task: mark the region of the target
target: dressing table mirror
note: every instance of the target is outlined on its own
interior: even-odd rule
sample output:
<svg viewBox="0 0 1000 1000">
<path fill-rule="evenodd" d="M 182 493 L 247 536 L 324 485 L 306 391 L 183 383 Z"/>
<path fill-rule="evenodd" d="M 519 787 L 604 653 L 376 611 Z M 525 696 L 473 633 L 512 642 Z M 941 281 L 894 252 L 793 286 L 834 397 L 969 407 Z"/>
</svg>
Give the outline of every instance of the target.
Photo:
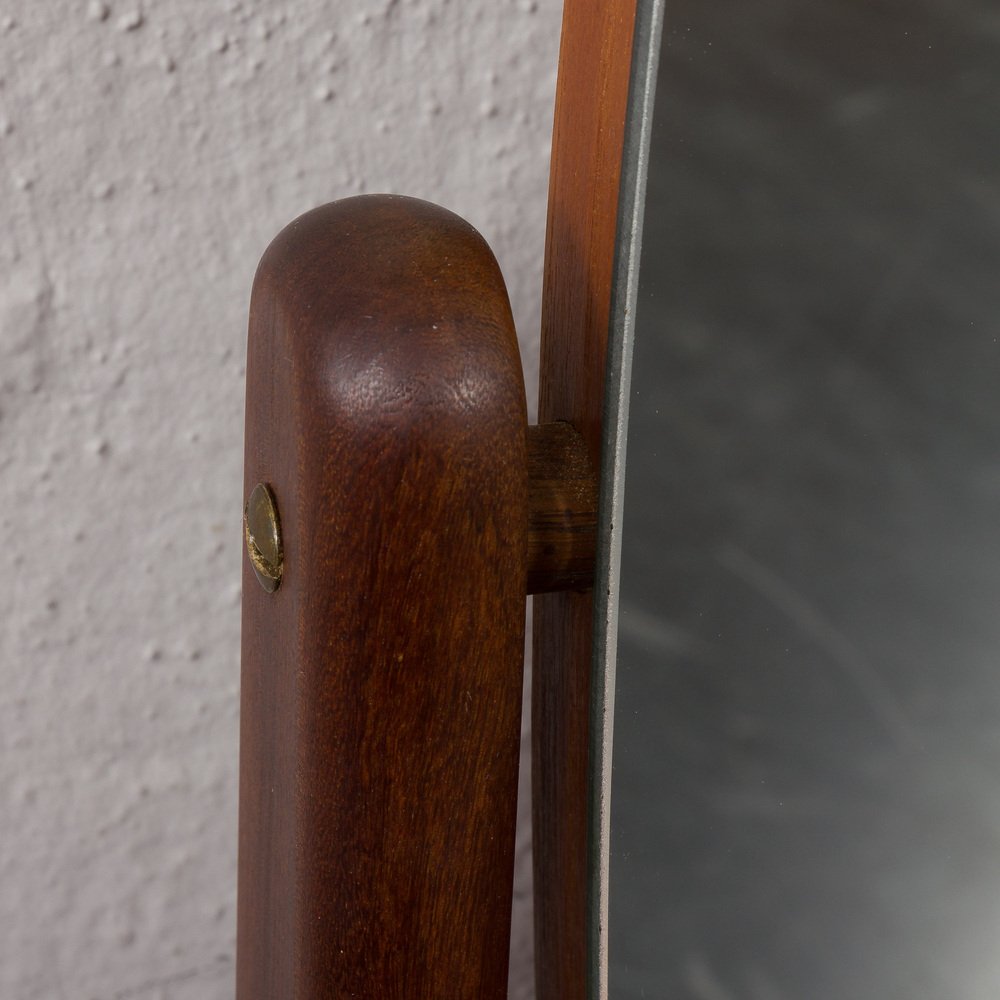
<svg viewBox="0 0 1000 1000">
<path fill-rule="evenodd" d="M 497 998 L 506 994 L 525 598 L 533 594 L 532 784 L 537 999 L 986 997 L 995 994 L 996 783 L 1000 682 L 994 670 L 1000 557 L 992 516 L 1000 493 L 996 260 L 1000 246 L 993 126 L 1000 35 L 985 3 L 930 6 L 710 2 L 566 0 L 555 113 L 544 277 L 538 422 L 529 428 L 516 338 L 500 270 L 481 236 L 447 210 L 394 195 L 352 199 L 309 212 L 278 235 L 258 270 L 250 313 L 245 477 L 238 1000 L 343 996 Z"/>
</svg>

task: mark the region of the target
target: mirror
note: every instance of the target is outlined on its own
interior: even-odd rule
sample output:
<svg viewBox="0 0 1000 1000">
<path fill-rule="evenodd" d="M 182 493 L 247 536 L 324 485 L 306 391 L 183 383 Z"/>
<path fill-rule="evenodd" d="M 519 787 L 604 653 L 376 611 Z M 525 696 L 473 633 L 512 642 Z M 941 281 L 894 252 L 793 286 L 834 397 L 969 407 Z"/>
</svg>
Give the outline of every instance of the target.
<svg viewBox="0 0 1000 1000">
<path fill-rule="evenodd" d="M 609 995 L 615 1000 L 636 998 L 869 1000 L 996 997 L 1000 984 L 1000 393 L 1000 141 L 1000 19 L 987 0 L 908 2 L 676 0 L 666 8 L 652 139 L 637 316 L 626 478 L 611 802 Z"/>
</svg>

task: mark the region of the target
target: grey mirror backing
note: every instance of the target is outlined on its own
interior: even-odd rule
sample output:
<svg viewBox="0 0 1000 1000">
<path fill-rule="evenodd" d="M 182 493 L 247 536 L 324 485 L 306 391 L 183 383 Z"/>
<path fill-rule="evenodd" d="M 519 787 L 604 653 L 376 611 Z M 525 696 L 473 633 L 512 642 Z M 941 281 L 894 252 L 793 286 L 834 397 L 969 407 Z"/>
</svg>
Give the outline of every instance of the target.
<svg viewBox="0 0 1000 1000">
<path fill-rule="evenodd" d="M 610 803 L 623 494 L 635 312 L 638 285 L 648 157 L 663 21 L 663 0 L 637 0 L 627 120 L 624 140 L 616 239 L 614 281 L 611 296 L 600 477 L 600 502 L 594 588 L 594 623 L 589 756 L 590 768 L 588 855 L 590 893 L 588 901 L 588 997 L 606 1000 L 608 993 L 608 931 Z"/>
<path fill-rule="evenodd" d="M 666 10 L 638 307 L 625 512 L 611 838 L 610 995 L 616 1000 L 646 997 L 973 1000 L 998 995 L 1000 906 L 1000 348 L 1000 45 L 994 3 L 864 4 L 677 0 Z"/>
</svg>

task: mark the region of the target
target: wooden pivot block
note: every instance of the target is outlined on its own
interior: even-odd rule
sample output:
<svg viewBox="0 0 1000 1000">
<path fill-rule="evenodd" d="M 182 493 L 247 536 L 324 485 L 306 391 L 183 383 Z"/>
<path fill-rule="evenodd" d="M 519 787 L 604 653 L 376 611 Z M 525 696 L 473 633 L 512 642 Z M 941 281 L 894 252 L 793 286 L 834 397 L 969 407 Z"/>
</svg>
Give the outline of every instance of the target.
<svg viewBox="0 0 1000 1000">
<path fill-rule="evenodd" d="M 568 422 L 558 422 L 528 427 L 527 446 L 529 503 L 528 592 L 532 594 L 565 590 L 586 590 L 592 586 L 594 570 L 598 505 L 598 485 L 586 443 L 578 431 Z"/>
</svg>

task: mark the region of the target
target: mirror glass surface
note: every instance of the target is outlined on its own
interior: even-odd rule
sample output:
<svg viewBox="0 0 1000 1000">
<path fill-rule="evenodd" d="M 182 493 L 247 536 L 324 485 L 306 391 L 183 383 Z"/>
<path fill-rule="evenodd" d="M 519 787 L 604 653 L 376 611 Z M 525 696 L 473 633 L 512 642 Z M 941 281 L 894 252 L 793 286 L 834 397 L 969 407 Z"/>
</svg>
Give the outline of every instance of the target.
<svg viewBox="0 0 1000 1000">
<path fill-rule="evenodd" d="M 671 0 L 666 9 L 650 161 L 634 356 L 625 499 L 611 813 L 610 996 L 708 1000 L 961 1000 L 1000 997 L 1000 8 L 986 0 L 814 0 Z"/>
</svg>

